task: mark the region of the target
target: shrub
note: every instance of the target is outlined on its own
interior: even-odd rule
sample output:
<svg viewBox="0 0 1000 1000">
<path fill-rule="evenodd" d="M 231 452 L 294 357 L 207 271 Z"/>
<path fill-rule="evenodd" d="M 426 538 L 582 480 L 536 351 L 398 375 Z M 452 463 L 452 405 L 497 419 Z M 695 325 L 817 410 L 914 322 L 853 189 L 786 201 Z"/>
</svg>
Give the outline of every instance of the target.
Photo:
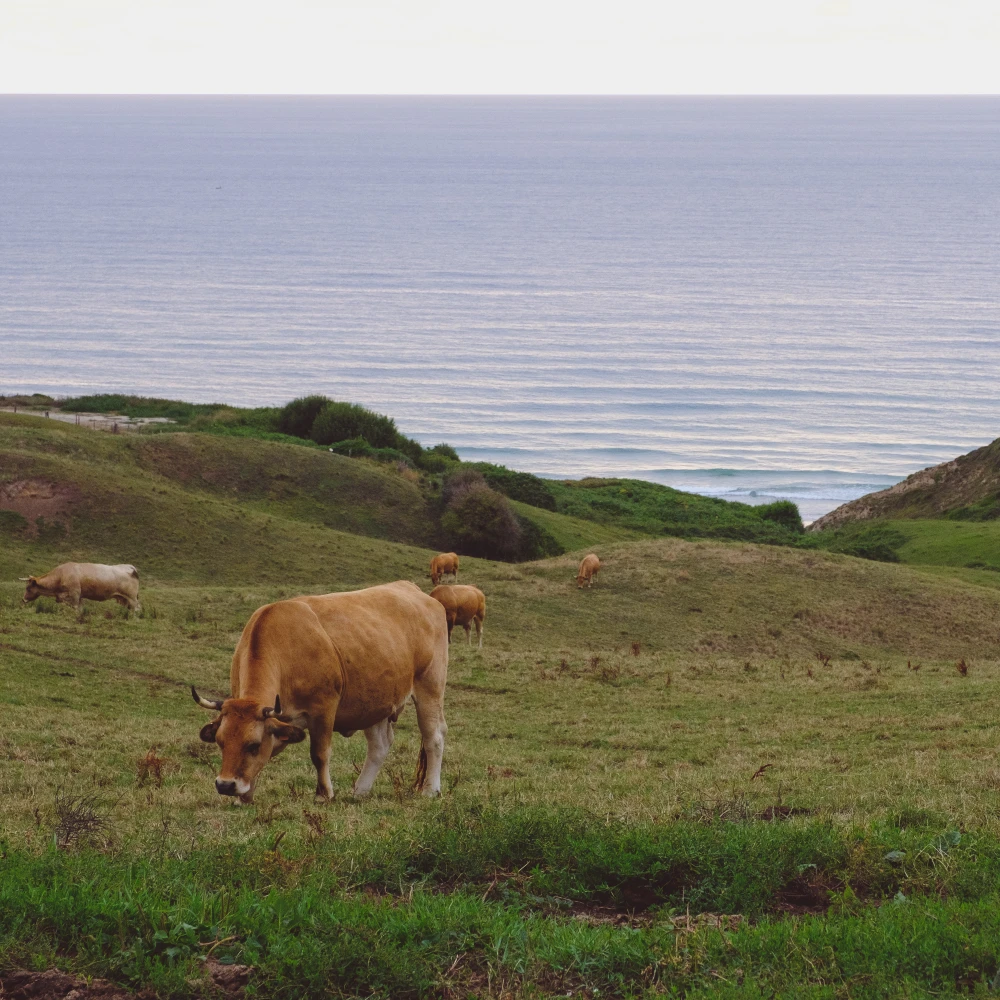
<svg viewBox="0 0 1000 1000">
<path fill-rule="evenodd" d="M 424 450 L 418 442 L 397 432 L 395 442 L 390 446 L 406 455 L 412 464 L 419 464 L 423 456 Z"/>
<path fill-rule="evenodd" d="M 465 493 L 472 489 L 489 488 L 481 472 L 471 466 L 463 466 L 450 474 L 443 483 L 442 496 L 443 501 L 447 505 Z"/>
<path fill-rule="evenodd" d="M 400 462 L 408 468 L 412 468 L 412 464 L 408 456 L 394 448 L 374 448 L 363 438 L 353 438 L 348 440 L 336 442 L 328 448 L 332 452 L 354 458 L 364 457 L 391 464 Z"/>
<path fill-rule="evenodd" d="M 293 436 L 304 438 L 310 437 L 311 430 L 317 417 L 320 412 L 330 400 L 320 394 L 294 399 L 281 409 L 278 420 L 278 431 Z M 340 436 L 344 438 L 355 436 L 350 434 Z"/>
<path fill-rule="evenodd" d="M 431 473 L 441 473 L 447 471 L 450 466 L 459 461 L 458 452 L 449 445 L 443 443 L 423 450 L 418 462 L 420 467 Z"/>
<path fill-rule="evenodd" d="M 374 412 L 358 405 L 342 402 L 326 401 L 317 414 L 307 435 L 320 445 L 327 445 L 354 438 L 363 438 L 375 448 L 398 447 L 401 436 L 398 432 L 393 419 Z"/>
<path fill-rule="evenodd" d="M 488 485 L 511 499 L 544 509 L 556 511 L 556 498 L 546 482 L 540 478 L 531 474 L 512 470 L 505 467 L 488 463 L 475 463 L 473 467 L 481 472 Z"/>
<path fill-rule="evenodd" d="M 521 531 L 521 540 L 517 559 L 524 560 L 531 560 L 564 554 L 565 549 L 549 531 L 515 512 Z"/>
<path fill-rule="evenodd" d="M 442 527 L 457 550 L 465 554 L 493 559 L 512 560 L 518 557 L 522 541 L 522 526 L 505 497 L 483 484 L 470 483 L 466 488 L 453 492 L 441 521 Z"/>
<path fill-rule="evenodd" d="M 797 505 L 787 500 L 780 500 L 772 503 L 756 507 L 757 514 L 762 519 L 773 522 L 795 533 L 804 533 L 804 526 Z"/>
<path fill-rule="evenodd" d="M 451 446 L 445 443 L 440 443 L 427 450 L 429 453 L 439 455 L 449 460 L 456 462 L 460 460 L 457 451 Z"/>
</svg>

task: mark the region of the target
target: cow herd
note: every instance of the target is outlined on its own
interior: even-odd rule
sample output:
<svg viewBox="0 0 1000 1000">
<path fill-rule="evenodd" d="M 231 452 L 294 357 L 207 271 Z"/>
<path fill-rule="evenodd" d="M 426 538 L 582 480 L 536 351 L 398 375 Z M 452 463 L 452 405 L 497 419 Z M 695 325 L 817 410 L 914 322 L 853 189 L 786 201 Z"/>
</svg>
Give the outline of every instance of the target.
<svg viewBox="0 0 1000 1000">
<path fill-rule="evenodd" d="M 355 591 L 286 599 L 257 609 L 244 628 L 231 661 L 229 698 L 209 699 L 190 688 L 195 702 L 216 715 L 200 732 L 201 740 L 219 745 L 223 762 L 215 783 L 218 793 L 251 803 L 259 774 L 269 760 L 309 735 L 310 756 L 317 773 L 316 797 L 327 800 L 334 796 L 329 770 L 330 749 L 334 733 L 348 737 L 361 730 L 367 741 L 367 757 L 353 788 L 356 797 L 368 794 L 392 745 L 395 725 L 408 700 L 414 703 L 421 740 L 416 786 L 424 795 L 438 796 L 445 735 L 444 698 L 448 665 L 448 648 L 455 625 L 464 627 L 469 644 L 474 625 L 481 650 L 486 596 L 476 587 L 458 584 L 459 556 L 446 552 L 431 559 L 430 574 L 434 588 L 428 596 L 411 581 L 399 581 Z M 26 584 L 24 604 L 44 596 L 80 609 L 82 600 L 113 600 L 138 612 L 138 572 L 134 566 L 66 563 L 39 577 L 21 578 Z M 580 562 L 577 587 L 592 586 L 601 562 L 592 552 Z M 454 577 L 454 584 L 440 584 L 446 574 Z"/>
</svg>

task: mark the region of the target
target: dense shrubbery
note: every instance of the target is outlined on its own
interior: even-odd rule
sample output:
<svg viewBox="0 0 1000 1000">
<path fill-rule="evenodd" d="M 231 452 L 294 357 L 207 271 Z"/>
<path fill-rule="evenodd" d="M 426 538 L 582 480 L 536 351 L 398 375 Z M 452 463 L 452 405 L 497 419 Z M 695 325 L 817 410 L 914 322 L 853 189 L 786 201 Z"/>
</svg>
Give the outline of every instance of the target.
<svg viewBox="0 0 1000 1000">
<path fill-rule="evenodd" d="M 376 413 L 356 404 L 328 400 L 318 411 L 307 435 L 318 444 L 328 445 L 341 441 L 358 438 L 366 440 L 372 447 L 379 448 L 395 447 L 400 436 L 393 419 Z"/>
<path fill-rule="evenodd" d="M 780 500 L 769 504 L 760 505 L 755 508 L 758 517 L 766 521 L 770 521 L 787 530 L 797 534 L 803 533 L 805 529 L 797 505 L 787 500 Z"/>
<path fill-rule="evenodd" d="M 506 498 L 488 486 L 480 472 L 469 468 L 461 468 L 444 482 L 443 499 L 446 506 L 441 518 L 442 528 L 451 543 L 460 553 L 487 558 L 511 560 L 517 557 L 521 544 L 521 526 Z"/>
<path fill-rule="evenodd" d="M 472 463 L 472 467 L 481 472 L 488 485 L 511 499 L 544 509 L 556 511 L 556 499 L 545 480 L 532 474 L 511 470 L 503 466 L 483 462 Z"/>
<path fill-rule="evenodd" d="M 328 401 L 327 397 L 319 395 L 296 398 L 281 408 L 278 420 L 278 431 L 292 436 L 302 438 L 310 438 L 313 425 L 318 415 Z M 344 435 L 349 438 L 355 435 Z"/>
<path fill-rule="evenodd" d="M 507 561 L 532 559 L 562 553 L 562 547 L 547 531 L 515 512 L 504 495 L 492 489 L 478 468 L 463 465 L 445 479 L 441 496 L 445 507 L 440 523 L 449 543 L 460 553 Z"/>
<path fill-rule="evenodd" d="M 401 459 L 412 465 L 422 466 L 425 453 L 420 444 L 399 432 L 393 419 L 356 404 L 331 400 L 324 396 L 314 395 L 293 400 L 281 409 L 278 418 L 278 429 L 284 433 L 307 439 L 324 446 L 335 445 L 338 453 L 384 460 Z M 366 442 L 368 449 L 354 444 L 360 440 Z"/>
</svg>

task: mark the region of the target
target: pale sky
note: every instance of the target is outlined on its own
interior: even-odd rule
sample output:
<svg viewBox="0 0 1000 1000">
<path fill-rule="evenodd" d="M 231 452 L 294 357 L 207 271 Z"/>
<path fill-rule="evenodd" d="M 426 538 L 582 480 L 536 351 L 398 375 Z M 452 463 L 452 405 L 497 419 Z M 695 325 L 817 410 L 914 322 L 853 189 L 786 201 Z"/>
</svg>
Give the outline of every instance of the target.
<svg viewBox="0 0 1000 1000">
<path fill-rule="evenodd" d="M 557 94 L 709 94 L 1000 93 L 1000 2 L 996 0 L 537 0 L 161 0 L 0 0 L 0 93 Z"/>
</svg>

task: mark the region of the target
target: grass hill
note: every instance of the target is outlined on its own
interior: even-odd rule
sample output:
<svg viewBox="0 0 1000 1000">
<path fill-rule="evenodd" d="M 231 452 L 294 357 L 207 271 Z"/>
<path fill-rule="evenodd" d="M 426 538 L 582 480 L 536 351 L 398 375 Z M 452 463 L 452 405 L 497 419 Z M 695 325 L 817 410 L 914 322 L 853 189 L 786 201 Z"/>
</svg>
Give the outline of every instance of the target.
<svg viewBox="0 0 1000 1000">
<path fill-rule="evenodd" d="M 266 767 L 255 806 L 234 809 L 213 791 L 219 752 L 196 738 L 208 715 L 192 703 L 187 684 L 226 694 L 230 654 L 250 613 L 268 600 L 408 578 L 429 590 L 426 567 L 438 528 L 436 474 L 279 441 L 186 431 L 155 435 L 111 436 L 34 417 L 0 414 L 0 701 L 6 709 L 0 756 L 0 983 L 12 969 L 53 967 L 182 998 L 218 996 L 212 971 L 244 964 L 255 995 L 368 997 L 747 996 L 847 995 L 864 997 L 985 995 L 995 974 L 1000 918 L 1000 732 L 994 714 L 1000 691 L 1000 589 L 981 585 L 1000 574 L 966 569 L 963 578 L 817 550 L 707 538 L 650 537 L 670 494 L 638 494 L 627 481 L 552 485 L 553 508 L 512 499 L 513 507 L 571 552 L 518 565 L 463 557 L 462 578 L 488 595 L 483 652 L 456 641 L 450 653 L 443 799 L 425 802 L 410 791 L 419 739 L 412 710 L 401 715 L 393 751 L 370 799 L 356 803 L 349 788 L 364 751 L 360 736 L 334 743 L 335 802 L 314 805 L 307 747 L 293 747 Z M 138 564 L 144 613 L 87 602 L 81 614 L 44 600 L 22 609 L 16 578 L 70 558 Z M 577 558 L 593 547 L 606 565 L 592 591 L 575 587 Z M 981 529 L 981 523 L 894 521 Z"/>
<path fill-rule="evenodd" d="M 191 434 L 115 436 L 33 418 L 0 414 L 0 530 L 4 531 L 0 570 L 11 579 L 69 559 L 135 563 L 148 584 L 280 585 L 323 590 L 344 589 L 401 577 L 424 583 L 436 529 L 420 482 L 394 468 L 283 444 Z M 783 548 L 644 539 L 642 534 L 517 504 L 573 553 L 561 557 L 513 566 L 466 558 L 464 578 L 490 585 L 490 620 L 509 644 L 557 648 L 568 636 L 597 650 L 633 638 L 658 649 L 728 655 L 872 655 L 879 649 L 910 655 L 984 655 L 995 641 L 996 595 L 978 588 L 826 553 Z M 617 584 L 580 597 L 573 581 L 580 550 L 596 548 Z"/>
<path fill-rule="evenodd" d="M 1000 438 L 990 444 L 948 462 L 919 471 L 888 489 L 870 494 L 843 505 L 813 522 L 809 531 L 822 531 L 840 527 L 850 522 L 879 519 L 913 519 L 946 518 L 950 520 L 980 522 L 1000 519 Z"/>
</svg>

